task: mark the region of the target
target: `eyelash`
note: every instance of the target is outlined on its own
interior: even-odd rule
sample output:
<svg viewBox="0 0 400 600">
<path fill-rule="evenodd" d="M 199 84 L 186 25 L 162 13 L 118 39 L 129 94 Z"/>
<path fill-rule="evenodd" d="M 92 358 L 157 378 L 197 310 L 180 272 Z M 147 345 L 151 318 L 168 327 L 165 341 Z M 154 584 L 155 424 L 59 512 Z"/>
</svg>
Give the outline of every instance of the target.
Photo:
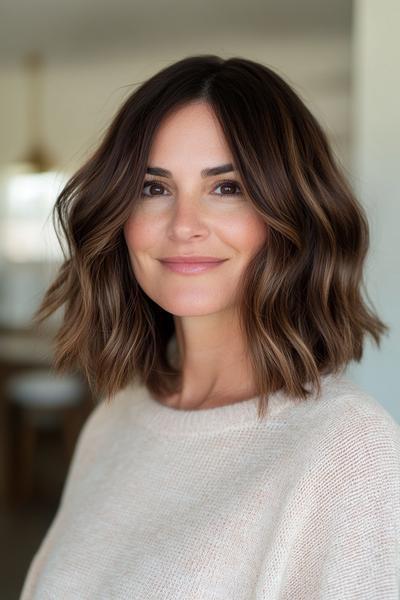
<svg viewBox="0 0 400 600">
<path fill-rule="evenodd" d="M 230 180 L 224 180 L 218 183 L 217 183 L 214 189 L 219 187 L 225 184 L 232 184 L 241 191 L 240 185 L 236 181 Z M 157 184 L 165 188 L 165 184 L 159 181 L 155 180 L 147 180 L 143 186 L 143 190 L 147 186 L 151 184 Z M 242 191 L 231 194 L 215 194 L 221 196 L 242 196 Z M 151 198 L 152 197 L 157 197 L 165 194 L 150 195 L 144 194 L 142 190 L 141 197 Z"/>
</svg>

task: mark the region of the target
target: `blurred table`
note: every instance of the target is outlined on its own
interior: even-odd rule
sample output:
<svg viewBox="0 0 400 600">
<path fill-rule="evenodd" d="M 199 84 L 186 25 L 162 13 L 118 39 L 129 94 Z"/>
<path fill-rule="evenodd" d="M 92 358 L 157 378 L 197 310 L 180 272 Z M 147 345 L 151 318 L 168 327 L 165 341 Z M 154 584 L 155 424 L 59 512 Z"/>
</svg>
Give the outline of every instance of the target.
<svg viewBox="0 0 400 600">
<path fill-rule="evenodd" d="M 0 498 L 4 501 L 7 484 L 7 479 L 10 475 L 7 471 L 9 444 L 7 425 L 7 404 L 5 392 L 5 384 L 9 377 L 22 371 L 51 368 L 53 362 L 54 332 L 40 334 L 34 329 L 9 329 L 4 326 L 0 325 Z M 89 388 L 84 404 L 85 414 L 89 414 L 93 407 L 93 400 Z"/>
<path fill-rule="evenodd" d="M 21 364 L 28 365 L 51 365 L 53 355 L 52 348 L 52 344 L 49 338 L 34 336 L 29 334 L 13 333 L 1 333 L 0 329 L 0 364 L 4 366 L 8 365 L 13 366 L 17 366 Z"/>
</svg>

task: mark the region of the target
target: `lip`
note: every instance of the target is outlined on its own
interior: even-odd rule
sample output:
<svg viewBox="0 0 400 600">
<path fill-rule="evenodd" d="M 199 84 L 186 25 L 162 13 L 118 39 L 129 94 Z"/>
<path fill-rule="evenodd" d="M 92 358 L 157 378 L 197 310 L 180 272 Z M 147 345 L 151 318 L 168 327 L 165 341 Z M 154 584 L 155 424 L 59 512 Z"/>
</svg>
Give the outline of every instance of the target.
<svg viewBox="0 0 400 600">
<path fill-rule="evenodd" d="M 201 273 L 217 267 L 228 259 L 220 260 L 214 260 L 198 262 L 166 261 L 162 260 L 161 262 L 165 268 L 176 273 L 187 274 L 192 274 Z"/>
<path fill-rule="evenodd" d="M 215 257 L 205 256 L 196 256 L 193 255 L 189 256 L 176 256 L 168 257 L 161 259 L 161 262 L 176 263 L 183 263 L 187 264 L 192 263 L 198 264 L 199 263 L 204 263 L 221 262 L 228 259 L 219 259 Z"/>
</svg>

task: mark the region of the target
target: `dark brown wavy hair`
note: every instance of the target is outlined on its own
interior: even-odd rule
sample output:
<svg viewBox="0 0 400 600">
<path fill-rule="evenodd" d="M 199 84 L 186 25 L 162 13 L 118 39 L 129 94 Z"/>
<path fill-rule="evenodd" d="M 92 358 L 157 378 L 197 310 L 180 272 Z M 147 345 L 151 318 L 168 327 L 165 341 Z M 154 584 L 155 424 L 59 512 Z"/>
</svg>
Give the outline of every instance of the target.
<svg viewBox="0 0 400 600">
<path fill-rule="evenodd" d="M 168 345 L 175 332 L 174 318 L 145 294 L 135 279 L 122 229 L 141 193 L 153 136 L 167 112 L 193 101 L 204 100 L 214 109 L 253 207 L 264 219 L 269 232 L 265 244 L 249 263 L 241 284 L 240 323 L 245 338 L 259 396 L 258 417 L 265 416 L 269 395 L 280 390 L 300 400 L 309 397 L 308 382 L 321 393 L 320 375 L 340 372 L 350 360 L 361 360 L 365 334 L 371 335 L 377 345 L 388 328 L 376 315 L 364 286 L 363 267 L 369 244 L 369 229 L 366 214 L 351 189 L 319 123 L 291 87 L 271 68 L 237 56 L 226 60 L 214 55 L 189 56 L 163 69 L 135 89 L 120 108 L 95 151 L 64 186 L 54 205 L 53 221 L 59 241 L 66 240 L 68 249 L 63 249 L 64 261 L 33 317 L 36 326 L 61 307 L 65 307 L 61 325 L 55 335 L 54 368 L 59 372 L 77 368 L 84 374 L 94 395 L 107 395 L 107 399 L 133 381 L 143 383 L 152 394 L 161 397 L 180 391 L 181 371 L 169 358 Z"/>
</svg>

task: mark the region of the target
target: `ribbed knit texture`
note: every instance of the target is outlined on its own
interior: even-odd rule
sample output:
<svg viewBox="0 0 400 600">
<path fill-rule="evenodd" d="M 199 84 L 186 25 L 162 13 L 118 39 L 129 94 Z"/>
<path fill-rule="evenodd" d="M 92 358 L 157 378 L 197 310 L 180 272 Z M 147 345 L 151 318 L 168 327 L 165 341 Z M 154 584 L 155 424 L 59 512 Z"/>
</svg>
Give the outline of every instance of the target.
<svg viewBox="0 0 400 600">
<path fill-rule="evenodd" d="M 56 516 L 30 565 L 20 600 L 400 600 L 400 426 L 376 400 L 340 374 L 322 377 L 323 395 L 303 401 L 290 399 L 280 392 L 271 397 L 266 420 L 258 422 L 256 398 L 221 407 L 190 411 L 173 409 L 156 401 L 142 384 L 130 385 L 114 397 L 112 403 L 100 402 L 86 421 L 79 438 Z"/>
</svg>

